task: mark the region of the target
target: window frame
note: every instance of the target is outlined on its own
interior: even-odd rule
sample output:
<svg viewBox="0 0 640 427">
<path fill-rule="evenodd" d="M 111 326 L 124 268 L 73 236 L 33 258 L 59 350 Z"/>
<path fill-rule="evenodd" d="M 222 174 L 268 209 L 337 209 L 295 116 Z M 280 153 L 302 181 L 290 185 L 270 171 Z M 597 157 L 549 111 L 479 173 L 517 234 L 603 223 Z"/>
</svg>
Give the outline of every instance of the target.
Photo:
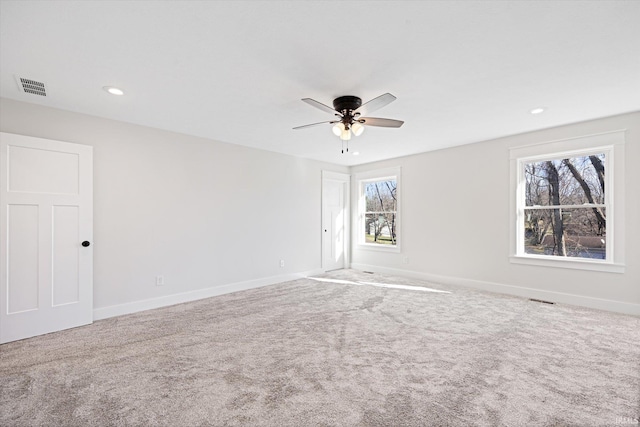
<svg viewBox="0 0 640 427">
<path fill-rule="evenodd" d="M 402 240 L 401 233 L 401 167 L 393 167 L 365 172 L 356 174 L 356 180 L 358 188 L 358 212 L 357 225 L 355 228 L 357 234 L 354 239 L 359 249 L 388 252 L 401 252 L 401 244 Z M 387 180 L 393 178 L 396 182 L 396 244 L 392 245 L 371 243 L 367 243 L 363 231 L 365 226 L 366 210 L 366 197 L 364 189 L 367 183 Z"/>
<path fill-rule="evenodd" d="M 510 228 L 511 236 L 510 259 L 511 263 L 620 273 L 624 273 L 624 168 L 624 130 L 600 134 L 510 148 L 511 172 L 511 191 Z M 607 171 L 605 175 L 605 197 L 604 204 L 577 205 L 576 208 L 590 208 L 594 206 L 603 206 L 607 213 L 606 236 L 606 255 L 604 260 L 579 257 L 563 257 L 552 255 L 526 254 L 524 244 L 524 216 L 533 206 L 526 206 L 525 193 L 525 178 L 524 165 L 534 162 L 567 158 L 604 153 Z M 534 208 L 553 209 L 557 207 L 539 207 Z M 558 207 L 569 207 L 572 205 L 559 205 Z"/>
</svg>

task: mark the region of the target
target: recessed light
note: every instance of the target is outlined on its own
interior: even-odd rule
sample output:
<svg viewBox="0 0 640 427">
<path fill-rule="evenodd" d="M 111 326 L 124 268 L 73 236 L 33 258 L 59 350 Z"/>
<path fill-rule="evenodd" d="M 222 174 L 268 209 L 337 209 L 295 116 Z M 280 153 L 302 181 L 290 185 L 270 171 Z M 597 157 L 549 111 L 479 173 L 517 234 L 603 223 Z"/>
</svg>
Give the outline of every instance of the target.
<svg viewBox="0 0 640 427">
<path fill-rule="evenodd" d="M 123 90 L 116 87 L 106 86 L 102 88 L 104 89 L 104 90 L 113 95 L 119 95 L 117 96 L 124 95 L 124 91 Z"/>
<path fill-rule="evenodd" d="M 356 152 L 351 153 L 355 156 L 359 155 L 360 153 L 356 151 Z"/>
<path fill-rule="evenodd" d="M 530 109 L 530 114 L 537 115 L 542 113 L 547 109 L 543 107 L 538 107 L 531 110 Z"/>
</svg>

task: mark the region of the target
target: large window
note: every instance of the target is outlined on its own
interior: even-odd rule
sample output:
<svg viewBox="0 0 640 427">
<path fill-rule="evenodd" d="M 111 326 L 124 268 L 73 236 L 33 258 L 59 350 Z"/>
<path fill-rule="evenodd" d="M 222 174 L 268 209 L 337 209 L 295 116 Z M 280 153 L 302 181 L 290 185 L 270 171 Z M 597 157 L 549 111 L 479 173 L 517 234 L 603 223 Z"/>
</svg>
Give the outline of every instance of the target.
<svg viewBox="0 0 640 427">
<path fill-rule="evenodd" d="M 608 140 L 618 143 L 623 136 L 615 133 L 526 147 L 512 150 L 512 158 L 515 170 L 515 257 L 517 262 L 543 261 L 550 265 L 557 261 L 561 261 L 557 266 L 618 271 L 621 264 L 622 237 L 619 231 L 621 215 L 614 215 L 614 157 L 616 151 L 621 152 L 623 145 L 597 145 Z"/>
<path fill-rule="evenodd" d="M 385 250 L 399 250 L 399 169 L 378 171 L 357 175 L 360 195 L 359 211 L 358 244 L 372 248 L 379 248 Z"/>
<path fill-rule="evenodd" d="M 607 260 L 607 218 L 609 199 L 606 194 L 607 168 L 607 155 L 611 149 L 604 149 L 593 152 L 562 156 L 561 158 L 546 158 L 531 160 L 522 160 L 521 165 L 524 175 L 524 199 L 522 203 L 523 216 L 522 238 L 524 253 L 529 254 Z"/>
</svg>

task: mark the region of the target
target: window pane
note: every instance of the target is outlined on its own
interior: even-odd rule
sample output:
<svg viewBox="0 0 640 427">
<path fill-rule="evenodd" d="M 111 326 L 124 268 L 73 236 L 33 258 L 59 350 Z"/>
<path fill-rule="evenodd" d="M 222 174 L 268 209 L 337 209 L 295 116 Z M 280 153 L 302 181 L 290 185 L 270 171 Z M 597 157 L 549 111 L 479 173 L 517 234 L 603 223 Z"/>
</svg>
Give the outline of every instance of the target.
<svg viewBox="0 0 640 427">
<path fill-rule="evenodd" d="M 526 206 L 575 205 L 579 205 L 587 203 L 598 204 L 604 204 L 605 154 L 600 154 L 528 163 L 524 165 L 525 179 L 525 200 Z"/>
<path fill-rule="evenodd" d="M 365 243 L 371 243 L 385 245 L 396 245 L 396 212 L 391 213 L 381 214 L 366 214 L 364 223 Z"/>
<path fill-rule="evenodd" d="M 606 213 L 604 209 L 594 208 L 578 208 L 574 209 L 527 209 L 524 213 L 524 231 L 525 253 L 529 254 L 562 256 L 597 259 L 606 259 Z"/>
<path fill-rule="evenodd" d="M 368 182 L 364 184 L 364 193 L 366 201 L 366 212 L 396 212 L 396 196 L 397 184 L 396 180 L 383 180 L 385 181 Z"/>
</svg>

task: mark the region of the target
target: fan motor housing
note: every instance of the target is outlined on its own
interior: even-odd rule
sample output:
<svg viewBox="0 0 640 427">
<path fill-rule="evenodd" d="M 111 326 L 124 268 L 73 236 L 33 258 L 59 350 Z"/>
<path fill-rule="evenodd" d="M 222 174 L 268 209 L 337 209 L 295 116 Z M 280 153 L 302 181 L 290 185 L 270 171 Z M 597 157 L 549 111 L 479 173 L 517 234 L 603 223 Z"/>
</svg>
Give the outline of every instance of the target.
<svg viewBox="0 0 640 427">
<path fill-rule="evenodd" d="M 349 110 L 353 111 L 360 107 L 362 104 L 361 98 L 354 96 L 342 96 L 337 98 L 333 100 L 333 105 L 336 110 L 341 112 L 345 110 Z"/>
</svg>

